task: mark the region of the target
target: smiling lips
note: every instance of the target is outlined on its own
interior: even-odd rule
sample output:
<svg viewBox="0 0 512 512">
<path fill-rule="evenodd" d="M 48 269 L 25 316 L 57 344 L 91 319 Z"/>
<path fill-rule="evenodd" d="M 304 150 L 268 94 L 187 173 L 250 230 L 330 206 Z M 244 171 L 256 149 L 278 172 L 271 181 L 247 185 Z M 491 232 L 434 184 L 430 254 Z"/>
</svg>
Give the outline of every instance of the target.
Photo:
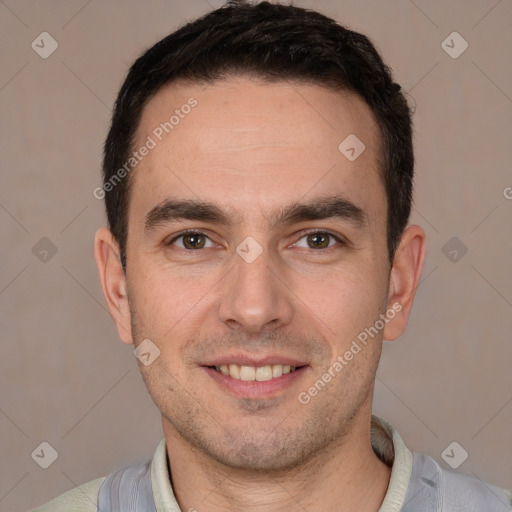
<svg viewBox="0 0 512 512">
<path fill-rule="evenodd" d="M 215 370 L 235 379 L 245 381 L 267 381 L 295 371 L 297 367 L 279 364 L 259 366 L 258 367 L 233 364 L 223 364 L 219 366 L 214 366 Z"/>
<path fill-rule="evenodd" d="M 297 358 L 276 354 L 243 354 L 239 353 L 221 356 L 207 362 L 201 366 L 206 372 L 221 389 L 238 398 L 257 400 L 263 400 L 277 397 L 281 395 L 297 381 L 306 374 L 309 364 Z"/>
</svg>

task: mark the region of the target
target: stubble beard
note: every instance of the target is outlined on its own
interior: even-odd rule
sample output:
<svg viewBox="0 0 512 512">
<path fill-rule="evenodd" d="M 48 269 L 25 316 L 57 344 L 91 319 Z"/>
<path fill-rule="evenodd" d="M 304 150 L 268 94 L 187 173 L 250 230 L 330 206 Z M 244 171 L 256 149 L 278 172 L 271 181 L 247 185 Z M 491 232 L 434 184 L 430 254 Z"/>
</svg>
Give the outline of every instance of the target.
<svg viewBox="0 0 512 512">
<path fill-rule="evenodd" d="M 139 364 L 144 382 L 153 401 L 161 413 L 164 430 L 171 431 L 173 437 L 179 439 L 201 459 L 220 464 L 226 468 L 251 473 L 267 473 L 276 477 L 329 458 L 340 447 L 349 436 L 356 418 L 365 404 L 371 405 L 377 361 L 373 361 L 374 368 L 365 368 L 365 380 L 354 385 L 361 370 L 358 365 L 350 365 L 343 369 L 344 374 L 334 386 L 330 384 L 306 406 L 296 400 L 277 406 L 270 400 L 240 399 L 231 413 L 233 418 L 239 413 L 243 419 L 243 425 L 216 414 L 215 404 L 202 402 L 200 390 L 191 389 L 187 382 L 179 382 L 166 367 L 164 359 L 160 357 L 148 367 Z M 132 311 L 132 335 L 136 346 L 146 338 L 134 311 Z M 247 416 L 254 414 L 254 424 L 262 428 L 247 428 Z M 260 422 L 262 414 L 266 415 L 268 421 Z"/>
</svg>

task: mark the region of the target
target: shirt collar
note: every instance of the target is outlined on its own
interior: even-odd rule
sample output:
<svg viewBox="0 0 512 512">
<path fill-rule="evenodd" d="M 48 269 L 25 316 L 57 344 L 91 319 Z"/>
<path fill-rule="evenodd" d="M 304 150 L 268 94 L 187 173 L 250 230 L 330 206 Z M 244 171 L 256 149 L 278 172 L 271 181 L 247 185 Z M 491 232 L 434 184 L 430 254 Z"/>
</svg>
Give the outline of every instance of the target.
<svg viewBox="0 0 512 512">
<path fill-rule="evenodd" d="M 403 505 L 412 470 L 413 457 L 412 453 L 405 445 L 400 435 L 389 423 L 377 416 L 372 415 L 371 428 L 371 442 L 374 451 L 381 460 L 392 468 L 390 480 L 387 491 L 382 504 L 378 512 L 400 512 Z M 172 489 L 167 463 L 167 455 L 165 437 L 158 444 L 152 463 L 151 476 L 154 498 L 157 512 L 181 512 Z"/>
</svg>

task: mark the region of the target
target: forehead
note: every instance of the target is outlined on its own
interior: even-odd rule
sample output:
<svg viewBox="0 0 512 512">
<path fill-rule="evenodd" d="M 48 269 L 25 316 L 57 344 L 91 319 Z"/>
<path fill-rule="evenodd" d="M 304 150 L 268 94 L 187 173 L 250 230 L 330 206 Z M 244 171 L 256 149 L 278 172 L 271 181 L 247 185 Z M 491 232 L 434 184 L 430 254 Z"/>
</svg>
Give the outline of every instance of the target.
<svg viewBox="0 0 512 512">
<path fill-rule="evenodd" d="M 169 196 L 220 202 L 235 211 L 265 212 L 280 204 L 285 204 L 312 196 L 340 193 L 357 203 L 366 205 L 370 217 L 382 210 L 385 197 L 377 159 L 380 149 L 380 139 L 377 125 L 370 109 L 360 97 L 349 91 L 332 91 L 320 86 L 294 82 L 261 83 L 249 78 L 233 77 L 207 86 L 172 84 L 161 89 L 145 106 L 137 132 L 135 148 L 145 145 L 152 146 L 133 172 L 130 212 L 142 215 Z"/>
</svg>

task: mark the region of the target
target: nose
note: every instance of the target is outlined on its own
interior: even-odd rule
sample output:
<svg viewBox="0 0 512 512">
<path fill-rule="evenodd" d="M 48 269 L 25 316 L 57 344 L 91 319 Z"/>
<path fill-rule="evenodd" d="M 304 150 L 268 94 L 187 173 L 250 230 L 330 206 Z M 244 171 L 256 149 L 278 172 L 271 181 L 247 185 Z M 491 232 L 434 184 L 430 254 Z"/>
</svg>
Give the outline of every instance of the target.
<svg viewBox="0 0 512 512">
<path fill-rule="evenodd" d="M 288 325 L 293 317 L 292 291 L 287 286 L 284 271 L 269 255 L 268 251 L 264 251 L 253 261 L 245 260 L 236 253 L 233 255 L 234 265 L 224 279 L 220 296 L 219 320 L 232 329 L 242 329 L 249 333 L 255 334 L 267 329 L 273 330 Z"/>
</svg>

